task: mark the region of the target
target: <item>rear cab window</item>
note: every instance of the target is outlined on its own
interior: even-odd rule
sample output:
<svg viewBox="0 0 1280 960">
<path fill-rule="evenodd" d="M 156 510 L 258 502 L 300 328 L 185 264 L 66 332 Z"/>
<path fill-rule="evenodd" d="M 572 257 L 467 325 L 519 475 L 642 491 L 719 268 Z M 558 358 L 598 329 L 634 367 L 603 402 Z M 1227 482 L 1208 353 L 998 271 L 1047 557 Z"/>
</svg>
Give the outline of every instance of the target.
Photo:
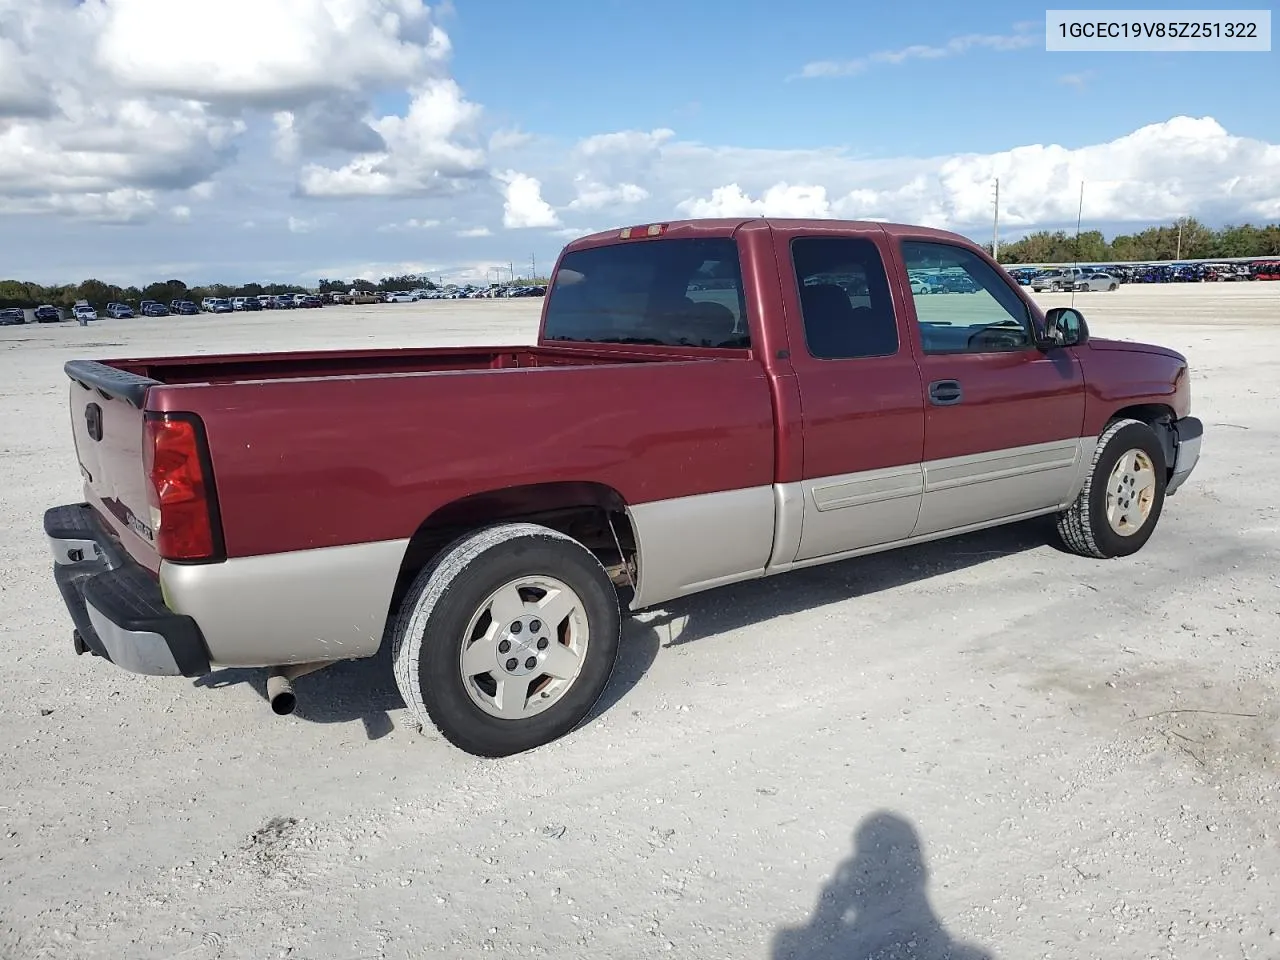
<svg viewBox="0 0 1280 960">
<path fill-rule="evenodd" d="M 571 251 L 563 255 L 547 300 L 543 336 L 545 341 L 660 345 L 665 346 L 744 349 L 751 347 L 738 249 L 734 239 L 726 238 L 677 238 L 627 241 Z"/>
<path fill-rule="evenodd" d="M 880 253 L 874 242 L 864 237 L 798 237 L 791 243 L 792 259 L 797 282 L 805 340 L 810 357 L 823 360 L 852 359 L 894 356 L 899 350 L 898 328 L 887 277 Z"/>
</svg>

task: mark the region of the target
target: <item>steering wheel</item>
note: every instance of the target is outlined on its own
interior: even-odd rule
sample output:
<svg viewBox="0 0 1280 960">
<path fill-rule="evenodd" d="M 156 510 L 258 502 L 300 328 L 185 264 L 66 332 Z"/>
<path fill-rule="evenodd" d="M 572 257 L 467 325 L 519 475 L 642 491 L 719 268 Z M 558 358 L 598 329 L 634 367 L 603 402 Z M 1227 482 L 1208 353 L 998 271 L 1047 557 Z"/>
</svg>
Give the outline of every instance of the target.
<svg viewBox="0 0 1280 960">
<path fill-rule="evenodd" d="M 999 321 L 999 322 L 985 325 L 971 334 L 967 341 L 967 349 L 974 350 L 980 347 L 987 347 L 997 349 L 1016 349 L 1026 345 L 1026 335 L 1022 327 L 1009 321 Z"/>
</svg>

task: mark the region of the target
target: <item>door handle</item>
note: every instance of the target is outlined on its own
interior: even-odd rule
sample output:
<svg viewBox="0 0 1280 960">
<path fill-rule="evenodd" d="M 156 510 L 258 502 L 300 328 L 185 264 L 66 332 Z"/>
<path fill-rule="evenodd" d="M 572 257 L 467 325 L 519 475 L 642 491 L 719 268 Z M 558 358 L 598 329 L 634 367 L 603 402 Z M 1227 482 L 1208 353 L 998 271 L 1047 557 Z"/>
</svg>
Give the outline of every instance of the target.
<svg viewBox="0 0 1280 960">
<path fill-rule="evenodd" d="M 961 402 L 963 396 L 961 387 L 958 381 L 953 379 L 933 381 L 929 384 L 928 393 L 930 402 L 935 405 L 951 405 Z"/>
</svg>

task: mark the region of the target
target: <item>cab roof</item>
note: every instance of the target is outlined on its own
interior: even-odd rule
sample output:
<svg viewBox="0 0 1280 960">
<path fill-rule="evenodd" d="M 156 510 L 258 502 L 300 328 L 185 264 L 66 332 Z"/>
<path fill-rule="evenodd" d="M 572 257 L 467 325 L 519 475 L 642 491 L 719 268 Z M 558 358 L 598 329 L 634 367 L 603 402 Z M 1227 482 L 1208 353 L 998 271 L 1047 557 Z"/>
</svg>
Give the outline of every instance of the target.
<svg viewBox="0 0 1280 960">
<path fill-rule="evenodd" d="M 836 233 L 878 232 L 894 236 L 906 236 L 944 240 L 970 245 L 975 244 L 971 239 L 950 231 L 918 225 L 887 221 L 815 218 L 741 217 L 737 218 L 698 218 L 625 225 L 576 238 L 566 245 L 565 252 L 628 239 L 622 235 L 624 230 L 633 230 L 633 239 L 648 239 L 643 233 L 650 225 L 663 227 L 661 237 L 672 238 L 722 237 L 732 236 L 749 224 L 791 232 Z"/>
</svg>

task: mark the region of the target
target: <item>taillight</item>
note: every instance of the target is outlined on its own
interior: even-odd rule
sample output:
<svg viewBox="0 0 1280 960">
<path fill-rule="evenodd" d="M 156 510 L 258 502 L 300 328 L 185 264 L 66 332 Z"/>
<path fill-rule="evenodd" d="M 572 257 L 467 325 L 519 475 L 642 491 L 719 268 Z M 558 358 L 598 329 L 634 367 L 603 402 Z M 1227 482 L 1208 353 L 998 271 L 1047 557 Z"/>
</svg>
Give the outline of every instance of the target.
<svg viewBox="0 0 1280 960">
<path fill-rule="evenodd" d="M 216 552 L 213 518 L 212 490 L 201 460 L 200 438 L 195 420 L 162 415 L 145 420 L 144 464 L 148 480 L 148 496 L 157 552 L 164 560 L 191 561 L 212 559 Z"/>
</svg>

